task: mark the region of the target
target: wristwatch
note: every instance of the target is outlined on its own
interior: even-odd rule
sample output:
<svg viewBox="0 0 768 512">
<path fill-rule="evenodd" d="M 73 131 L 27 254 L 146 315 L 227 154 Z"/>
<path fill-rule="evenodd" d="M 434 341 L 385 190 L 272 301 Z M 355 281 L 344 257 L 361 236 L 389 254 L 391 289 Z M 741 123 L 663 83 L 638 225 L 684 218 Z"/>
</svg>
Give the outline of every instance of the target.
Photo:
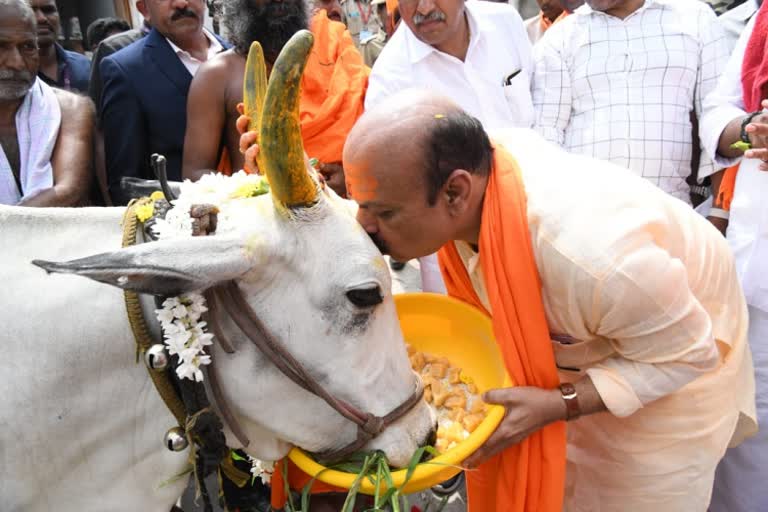
<svg viewBox="0 0 768 512">
<path fill-rule="evenodd" d="M 740 140 L 746 144 L 750 144 L 751 146 L 751 141 L 747 132 L 746 131 L 746 126 L 752 122 L 753 118 L 762 113 L 764 111 L 760 110 L 751 113 L 742 120 L 740 132 Z"/>
<path fill-rule="evenodd" d="M 579 404 L 577 391 L 572 383 L 562 383 L 560 386 L 562 397 L 566 405 L 566 421 L 574 420 L 581 416 L 581 409 Z"/>
</svg>

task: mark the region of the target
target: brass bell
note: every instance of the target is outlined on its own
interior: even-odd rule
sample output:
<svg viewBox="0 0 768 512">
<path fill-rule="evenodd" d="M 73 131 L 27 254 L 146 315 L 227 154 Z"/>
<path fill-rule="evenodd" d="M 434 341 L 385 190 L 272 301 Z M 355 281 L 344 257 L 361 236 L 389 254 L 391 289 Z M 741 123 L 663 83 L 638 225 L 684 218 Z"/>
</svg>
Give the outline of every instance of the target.
<svg viewBox="0 0 768 512">
<path fill-rule="evenodd" d="M 145 352 L 144 357 L 147 367 L 153 370 L 160 371 L 164 371 L 168 366 L 170 362 L 170 357 L 164 344 L 154 344 Z"/>
<path fill-rule="evenodd" d="M 185 450 L 189 444 L 184 431 L 181 427 L 174 427 L 169 429 L 164 438 L 165 445 L 170 451 L 179 452 Z"/>
</svg>

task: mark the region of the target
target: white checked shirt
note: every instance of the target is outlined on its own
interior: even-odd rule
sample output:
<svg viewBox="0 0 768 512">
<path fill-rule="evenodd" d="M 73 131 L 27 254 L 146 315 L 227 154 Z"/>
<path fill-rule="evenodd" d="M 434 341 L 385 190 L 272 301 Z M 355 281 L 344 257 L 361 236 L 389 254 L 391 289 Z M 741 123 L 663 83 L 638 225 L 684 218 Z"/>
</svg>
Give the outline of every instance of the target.
<svg viewBox="0 0 768 512">
<path fill-rule="evenodd" d="M 714 87 L 727 62 L 728 50 L 723 33 L 712 10 L 704 3 L 697 0 L 647 0 L 643 6 L 623 20 L 592 9 L 586 4 L 549 30 L 534 49 L 535 66 L 533 92 L 537 130 L 548 139 L 572 151 L 611 161 L 632 170 L 674 196 L 690 204 L 689 187 L 684 179 L 690 174 L 693 139 L 690 111 L 700 117 L 702 100 Z M 710 157 L 702 151 L 699 166 L 699 180 L 717 171 Z"/>
<path fill-rule="evenodd" d="M 401 24 L 374 64 L 370 77 L 364 107 L 370 109 L 398 91 L 414 87 L 426 88 L 449 98 L 482 122 L 486 130 L 491 132 L 510 127 L 532 127 L 534 115 L 530 89 L 530 79 L 533 69 L 531 46 L 522 19 L 515 9 L 508 5 L 491 2 L 470 0 L 465 3 L 470 33 L 469 47 L 464 62 L 419 40 L 405 23 Z M 507 84 L 505 78 L 518 72 Z"/>
</svg>

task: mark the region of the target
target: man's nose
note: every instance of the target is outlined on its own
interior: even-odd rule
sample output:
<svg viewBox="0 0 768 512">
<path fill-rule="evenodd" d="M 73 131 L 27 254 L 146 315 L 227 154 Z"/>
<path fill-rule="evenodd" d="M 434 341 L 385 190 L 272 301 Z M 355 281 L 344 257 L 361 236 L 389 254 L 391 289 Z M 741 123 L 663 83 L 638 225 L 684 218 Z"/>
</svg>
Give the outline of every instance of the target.
<svg viewBox="0 0 768 512">
<path fill-rule="evenodd" d="M 426 15 L 432 12 L 435 8 L 435 4 L 434 0 L 419 0 L 417 7 L 417 12 L 422 15 Z"/>
<path fill-rule="evenodd" d="M 173 0 L 172 3 L 172 7 L 175 9 L 186 9 L 189 5 L 189 0 Z"/>
<path fill-rule="evenodd" d="M 43 24 L 48 24 L 46 16 L 43 13 L 41 9 L 34 9 L 34 12 L 36 20 L 38 24 L 45 23 Z"/>
</svg>

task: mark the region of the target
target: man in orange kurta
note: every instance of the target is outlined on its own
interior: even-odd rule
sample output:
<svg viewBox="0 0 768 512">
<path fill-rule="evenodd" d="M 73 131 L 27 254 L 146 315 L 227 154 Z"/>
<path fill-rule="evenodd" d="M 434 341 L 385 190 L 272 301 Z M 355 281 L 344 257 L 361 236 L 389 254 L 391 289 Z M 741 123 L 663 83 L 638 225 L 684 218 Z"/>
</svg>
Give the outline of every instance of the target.
<svg viewBox="0 0 768 512">
<path fill-rule="evenodd" d="M 466 462 L 470 512 L 579 512 L 588 510 L 648 512 L 707 511 L 716 466 L 729 444 L 737 444 L 756 430 L 751 358 L 746 341 L 747 310 L 730 251 L 722 237 L 703 217 L 626 170 L 605 162 L 565 153 L 529 130 L 511 129 L 492 144 L 479 122 L 446 99 L 412 91 L 391 97 L 386 107 L 368 111 L 350 133 L 343 156 L 349 195 L 359 204 L 358 219 L 382 251 L 402 260 L 439 251 L 442 270 L 449 293 L 489 313 L 504 362 L 515 387 L 488 391 L 483 400 L 505 406 L 507 414 L 494 434 Z"/>
<path fill-rule="evenodd" d="M 235 48 L 217 55 L 202 65 L 192 82 L 189 93 L 183 163 L 183 177 L 194 180 L 214 169 L 227 173 L 244 168 L 242 156 L 238 150 L 239 138 L 235 123 L 239 113 L 238 106 L 241 102 L 246 56 L 252 42 L 258 40 L 264 49 L 268 71 L 288 37 L 300 29 L 308 27 L 316 38 L 303 75 L 300 117 L 304 146 L 308 156 L 320 161 L 320 170 L 333 189 L 344 196 L 344 181 L 341 163 L 343 146 L 348 132 L 362 112 L 369 72 L 344 25 L 329 19 L 323 9 L 307 20 L 302 1 L 268 2 L 260 10 L 252 6 L 254 0 L 236 0 L 224 20 Z M 270 20 L 279 20 L 281 28 L 271 29 Z"/>
</svg>

